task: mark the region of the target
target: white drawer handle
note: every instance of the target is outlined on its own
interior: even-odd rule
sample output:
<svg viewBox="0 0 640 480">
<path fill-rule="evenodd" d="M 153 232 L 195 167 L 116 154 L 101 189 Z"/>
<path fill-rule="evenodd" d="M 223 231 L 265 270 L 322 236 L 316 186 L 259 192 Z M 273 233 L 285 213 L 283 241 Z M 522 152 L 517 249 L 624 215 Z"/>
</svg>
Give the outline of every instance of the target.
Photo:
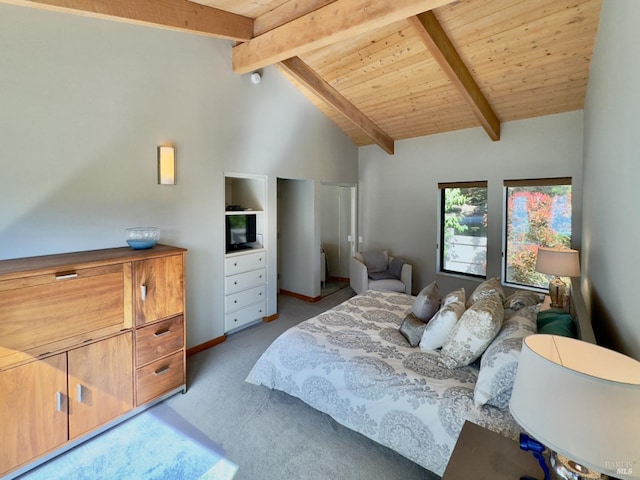
<svg viewBox="0 0 640 480">
<path fill-rule="evenodd" d="M 158 376 L 166 373 L 170 370 L 170 366 L 165 366 L 161 368 L 155 371 L 154 370 L 154 375 Z"/>
<path fill-rule="evenodd" d="M 54 278 L 57 280 L 64 280 L 68 279 L 77 278 L 78 277 L 78 273 L 67 273 L 65 274 L 58 275 Z"/>
<path fill-rule="evenodd" d="M 82 403 L 83 401 L 83 387 L 81 384 L 77 384 L 77 401 L 78 403 Z"/>
<path fill-rule="evenodd" d="M 56 411 L 58 412 L 62 412 L 62 392 L 58 392 L 60 391 L 56 392 Z"/>
<path fill-rule="evenodd" d="M 146 300 L 147 293 L 147 289 L 146 285 L 141 285 L 140 290 L 141 288 L 141 300 L 144 301 Z"/>
<path fill-rule="evenodd" d="M 166 329 L 155 332 L 154 335 L 156 337 L 161 337 L 170 333 L 172 331 L 168 328 L 166 328 Z"/>
</svg>

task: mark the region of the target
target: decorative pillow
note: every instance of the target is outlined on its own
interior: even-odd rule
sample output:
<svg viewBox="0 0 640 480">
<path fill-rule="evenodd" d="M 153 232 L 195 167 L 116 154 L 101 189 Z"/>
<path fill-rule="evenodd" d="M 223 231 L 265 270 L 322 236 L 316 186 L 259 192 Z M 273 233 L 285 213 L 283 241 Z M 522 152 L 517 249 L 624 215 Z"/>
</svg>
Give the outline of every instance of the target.
<svg viewBox="0 0 640 480">
<path fill-rule="evenodd" d="M 444 342 L 439 360 L 440 364 L 447 368 L 455 368 L 471 364 L 480 357 L 486 348 L 498 333 L 502 324 L 504 315 L 503 300 L 495 294 L 477 301 L 468 309 L 464 313 Z"/>
<path fill-rule="evenodd" d="M 362 252 L 363 261 L 367 268 L 368 273 L 385 272 L 388 267 L 388 254 L 386 250 L 378 250 L 376 251 Z"/>
<path fill-rule="evenodd" d="M 419 345 L 421 350 L 435 350 L 441 347 L 449 334 L 465 311 L 465 306 L 463 301 L 454 301 L 443 307 L 438 311 L 428 323 L 425 328 Z"/>
<path fill-rule="evenodd" d="M 506 309 L 519 310 L 524 307 L 530 306 L 537 305 L 542 301 L 539 294 L 531 291 L 524 291 L 520 290 L 507 297 L 504 302 L 504 308 Z"/>
<path fill-rule="evenodd" d="M 538 333 L 543 334 L 548 334 L 577 338 L 576 327 L 573 319 L 570 314 L 561 309 L 550 309 L 538 313 L 537 318 L 537 325 Z"/>
<path fill-rule="evenodd" d="M 495 294 L 499 295 L 501 302 L 504 302 L 505 298 L 504 293 L 502 287 L 498 278 L 492 278 L 485 281 L 480 284 L 469 297 L 467 300 L 466 307 L 468 308 L 478 301 L 493 295 Z"/>
<path fill-rule="evenodd" d="M 465 288 L 460 288 L 460 289 L 453 291 L 449 293 L 443 298 L 442 302 L 442 306 L 446 306 L 450 303 L 458 301 L 465 303 L 466 299 Z"/>
<path fill-rule="evenodd" d="M 439 309 L 441 297 L 437 283 L 435 281 L 422 289 L 417 296 L 412 307 L 412 311 L 415 316 L 424 322 L 429 321 Z"/>
<path fill-rule="evenodd" d="M 404 319 L 400 327 L 399 332 L 403 335 L 410 345 L 411 347 L 415 347 L 419 344 L 423 334 L 426 324 L 415 316 L 413 313 L 409 313 Z"/>
<path fill-rule="evenodd" d="M 509 319 L 505 321 L 497 336 L 487 348 L 481 358 L 479 375 L 474 390 L 474 402 L 476 406 L 481 406 L 486 404 L 500 408 L 507 408 L 510 399 L 516 375 L 523 340 L 528 336 L 536 333 L 536 317 L 540 305 L 522 307 Z"/>
<path fill-rule="evenodd" d="M 389 262 L 388 272 L 392 274 L 396 279 L 401 279 L 401 275 L 402 271 L 405 261 L 397 257 L 393 257 Z"/>
</svg>

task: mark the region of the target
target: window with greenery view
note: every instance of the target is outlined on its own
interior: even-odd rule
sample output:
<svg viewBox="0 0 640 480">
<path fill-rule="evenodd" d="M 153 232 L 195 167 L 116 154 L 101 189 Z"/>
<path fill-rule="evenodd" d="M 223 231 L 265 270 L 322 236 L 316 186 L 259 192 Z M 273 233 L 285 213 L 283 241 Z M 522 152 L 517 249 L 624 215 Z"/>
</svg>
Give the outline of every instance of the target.
<svg viewBox="0 0 640 480">
<path fill-rule="evenodd" d="M 505 229 L 504 275 L 505 283 L 510 284 L 546 289 L 550 277 L 535 271 L 535 266 L 538 246 L 570 248 L 571 241 L 572 209 L 572 195 L 571 178 L 555 178 L 551 179 L 505 181 L 506 208 Z"/>
<path fill-rule="evenodd" d="M 440 271 L 486 278 L 487 235 L 487 181 L 482 182 L 467 182 L 439 184 L 441 195 L 441 208 L 439 254 Z"/>
</svg>

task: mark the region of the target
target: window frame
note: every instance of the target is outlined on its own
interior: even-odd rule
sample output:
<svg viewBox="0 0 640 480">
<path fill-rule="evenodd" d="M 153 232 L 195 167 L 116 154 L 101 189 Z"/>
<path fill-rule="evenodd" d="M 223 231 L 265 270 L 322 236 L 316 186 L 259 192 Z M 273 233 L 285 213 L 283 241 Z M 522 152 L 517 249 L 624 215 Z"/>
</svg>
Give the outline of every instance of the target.
<svg viewBox="0 0 640 480">
<path fill-rule="evenodd" d="M 487 277 L 487 267 L 486 263 L 484 275 L 469 273 L 444 268 L 445 262 L 444 256 L 445 252 L 445 190 L 452 188 L 485 188 L 487 193 L 487 203 L 486 208 L 488 214 L 488 181 L 465 181 L 463 182 L 448 182 L 438 183 L 438 210 L 439 214 L 438 219 L 437 261 L 437 271 L 440 274 L 485 280 Z M 486 237 L 486 253 L 488 256 L 488 231 Z"/>
<path fill-rule="evenodd" d="M 508 243 L 509 205 L 508 189 L 511 187 L 529 187 L 542 186 L 546 187 L 559 186 L 571 186 L 571 195 L 573 195 L 573 186 L 572 177 L 553 177 L 549 178 L 521 179 L 503 180 L 503 211 L 502 234 L 502 248 L 501 255 L 502 259 L 501 272 L 501 284 L 508 287 L 534 291 L 544 293 L 548 292 L 548 288 L 546 285 L 541 287 L 510 281 L 507 280 L 508 257 L 508 251 L 507 247 Z M 573 244 L 573 201 L 571 207 L 571 229 L 570 244 Z"/>
</svg>

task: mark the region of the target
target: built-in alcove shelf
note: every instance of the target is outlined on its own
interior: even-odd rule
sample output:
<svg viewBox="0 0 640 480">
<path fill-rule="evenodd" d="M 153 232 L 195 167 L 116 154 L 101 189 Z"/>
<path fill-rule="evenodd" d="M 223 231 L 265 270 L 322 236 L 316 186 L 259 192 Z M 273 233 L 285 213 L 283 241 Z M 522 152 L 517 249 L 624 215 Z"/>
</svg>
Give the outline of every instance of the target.
<svg viewBox="0 0 640 480">
<path fill-rule="evenodd" d="M 229 173 L 225 175 L 225 208 L 232 206 L 240 210 L 234 211 L 225 210 L 227 214 L 231 214 L 239 212 L 252 211 L 258 212 L 265 210 L 266 202 L 266 178 L 263 176 L 255 176 L 244 174 L 233 174 Z"/>
<path fill-rule="evenodd" d="M 267 269 L 266 228 L 267 224 L 266 199 L 267 177 L 244 174 L 236 174 L 226 173 L 225 178 L 225 227 L 226 242 L 224 268 L 225 302 L 225 320 L 224 325 L 225 333 L 233 332 L 261 320 L 266 317 Z M 237 245 L 230 245 L 254 228 L 256 241 Z M 248 217 L 243 222 L 241 216 Z M 251 223 L 250 228 L 245 225 Z"/>
</svg>

